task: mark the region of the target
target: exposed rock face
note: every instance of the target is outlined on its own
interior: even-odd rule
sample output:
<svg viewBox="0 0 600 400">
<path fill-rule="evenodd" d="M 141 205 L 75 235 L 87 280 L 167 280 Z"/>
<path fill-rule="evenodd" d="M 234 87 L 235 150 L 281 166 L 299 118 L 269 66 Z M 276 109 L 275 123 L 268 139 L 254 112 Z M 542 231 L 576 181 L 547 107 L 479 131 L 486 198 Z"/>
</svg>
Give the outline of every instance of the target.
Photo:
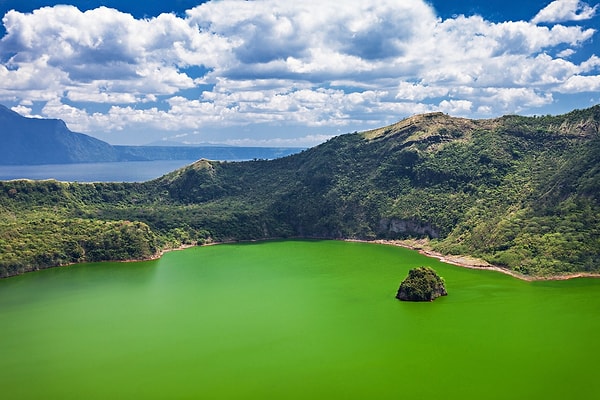
<svg viewBox="0 0 600 400">
<path fill-rule="evenodd" d="M 440 235 L 437 229 L 431 225 L 427 223 L 410 220 L 382 218 L 379 223 L 379 233 L 402 235 L 410 235 L 427 236 L 431 238 L 438 238 Z"/>
<path fill-rule="evenodd" d="M 408 275 L 401 284 L 398 290 L 396 297 L 397 299 L 405 301 L 432 301 L 438 297 L 447 295 L 444 281 L 434 270 L 429 267 L 418 267 L 410 270 Z"/>
</svg>

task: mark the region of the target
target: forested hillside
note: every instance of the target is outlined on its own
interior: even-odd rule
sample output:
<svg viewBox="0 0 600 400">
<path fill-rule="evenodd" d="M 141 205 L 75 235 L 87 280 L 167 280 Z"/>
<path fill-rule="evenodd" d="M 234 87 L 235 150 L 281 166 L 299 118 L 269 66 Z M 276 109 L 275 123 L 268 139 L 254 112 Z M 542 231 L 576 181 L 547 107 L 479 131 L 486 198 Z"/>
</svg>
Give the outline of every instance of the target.
<svg viewBox="0 0 600 400">
<path fill-rule="evenodd" d="M 301 153 L 270 161 L 214 162 L 203 160 L 153 181 L 140 184 L 90 184 L 14 181 L 0 183 L 0 275 L 6 276 L 37 268 L 88 260 L 144 258 L 162 248 L 197 242 L 294 237 L 355 238 L 359 239 L 429 237 L 434 248 L 444 253 L 474 255 L 501 266 L 529 275 L 552 275 L 579 271 L 600 272 L 600 105 L 560 116 L 528 117 L 510 116 L 489 120 L 467 120 L 438 113 L 414 116 L 391 126 L 367 132 L 342 135 Z"/>
</svg>

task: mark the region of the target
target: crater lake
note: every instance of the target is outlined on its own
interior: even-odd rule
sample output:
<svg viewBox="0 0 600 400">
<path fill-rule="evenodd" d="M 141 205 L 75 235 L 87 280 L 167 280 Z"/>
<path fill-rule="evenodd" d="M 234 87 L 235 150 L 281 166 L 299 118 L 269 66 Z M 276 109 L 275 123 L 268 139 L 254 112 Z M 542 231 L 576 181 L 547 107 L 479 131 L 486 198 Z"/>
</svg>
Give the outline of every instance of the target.
<svg viewBox="0 0 600 400">
<path fill-rule="evenodd" d="M 443 398 L 448 399 L 527 399 L 600 398 L 600 384 L 596 369 L 600 351 L 596 343 L 600 326 L 600 279 L 525 282 L 497 272 L 467 269 L 447 264 L 407 249 L 385 245 L 335 241 L 302 241 L 290 240 L 197 247 L 166 253 L 161 259 L 147 262 L 82 264 L 45 270 L 0 280 L 0 385 L 4 399 L 131 399 L 197 398 L 216 399 L 335 399 Z M 445 280 L 449 295 L 427 303 L 400 302 L 393 297 L 409 269 L 421 265 L 433 267 Z"/>
</svg>

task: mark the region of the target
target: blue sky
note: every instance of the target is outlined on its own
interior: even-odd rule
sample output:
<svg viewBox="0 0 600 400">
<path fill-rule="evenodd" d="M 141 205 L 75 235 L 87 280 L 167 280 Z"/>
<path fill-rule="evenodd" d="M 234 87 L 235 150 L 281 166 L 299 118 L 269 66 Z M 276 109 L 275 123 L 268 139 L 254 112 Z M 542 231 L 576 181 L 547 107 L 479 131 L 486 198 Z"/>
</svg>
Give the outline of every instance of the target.
<svg viewBox="0 0 600 400">
<path fill-rule="evenodd" d="M 403 0 L 343 1 L 326 0 L 282 1 L 196 1 L 182 0 L 110 1 L 82 0 L 78 1 L 0 0 L 0 103 L 26 116 L 63 119 L 72 130 L 86 133 L 114 144 L 145 144 L 161 140 L 197 143 L 267 146 L 312 146 L 339 134 L 383 126 L 417 113 L 437 111 L 468 118 L 491 118 L 512 113 L 527 115 L 556 114 L 600 103 L 600 0 L 484 0 Z"/>
</svg>

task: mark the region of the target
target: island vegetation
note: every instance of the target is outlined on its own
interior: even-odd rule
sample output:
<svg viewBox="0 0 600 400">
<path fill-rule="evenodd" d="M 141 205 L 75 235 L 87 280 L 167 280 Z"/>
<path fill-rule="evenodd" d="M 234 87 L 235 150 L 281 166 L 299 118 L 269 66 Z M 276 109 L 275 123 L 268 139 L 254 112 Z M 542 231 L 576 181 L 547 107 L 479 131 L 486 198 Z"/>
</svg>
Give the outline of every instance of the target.
<svg viewBox="0 0 600 400">
<path fill-rule="evenodd" d="M 600 105 L 559 116 L 522 117 L 513 115 L 489 120 L 469 120 L 438 113 L 414 116 L 382 129 L 342 135 L 301 153 L 277 159 L 242 162 L 221 162 L 201 160 L 155 180 L 142 183 L 86 183 L 18 180 L 0 182 L 0 276 L 4 277 L 37 269 L 85 261 L 146 259 L 167 248 L 175 248 L 183 244 L 296 237 L 311 238 L 387 239 L 426 238 L 432 249 L 444 254 L 462 254 L 478 257 L 490 263 L 529 276 L 547 276 L 600 271 Z"/>
<path fill-rule="evenodd" d="M 444 279 L 439 276 L 432 268 L 423 266 L 411 269 L 407 277 L 401 283 L 397 293 L 396 298 L 403 301 L 410 301 L 419 302 L 432 301 L 441 296 L 445 296 L 448 294 L 445 285 Z"/>
</svg>

